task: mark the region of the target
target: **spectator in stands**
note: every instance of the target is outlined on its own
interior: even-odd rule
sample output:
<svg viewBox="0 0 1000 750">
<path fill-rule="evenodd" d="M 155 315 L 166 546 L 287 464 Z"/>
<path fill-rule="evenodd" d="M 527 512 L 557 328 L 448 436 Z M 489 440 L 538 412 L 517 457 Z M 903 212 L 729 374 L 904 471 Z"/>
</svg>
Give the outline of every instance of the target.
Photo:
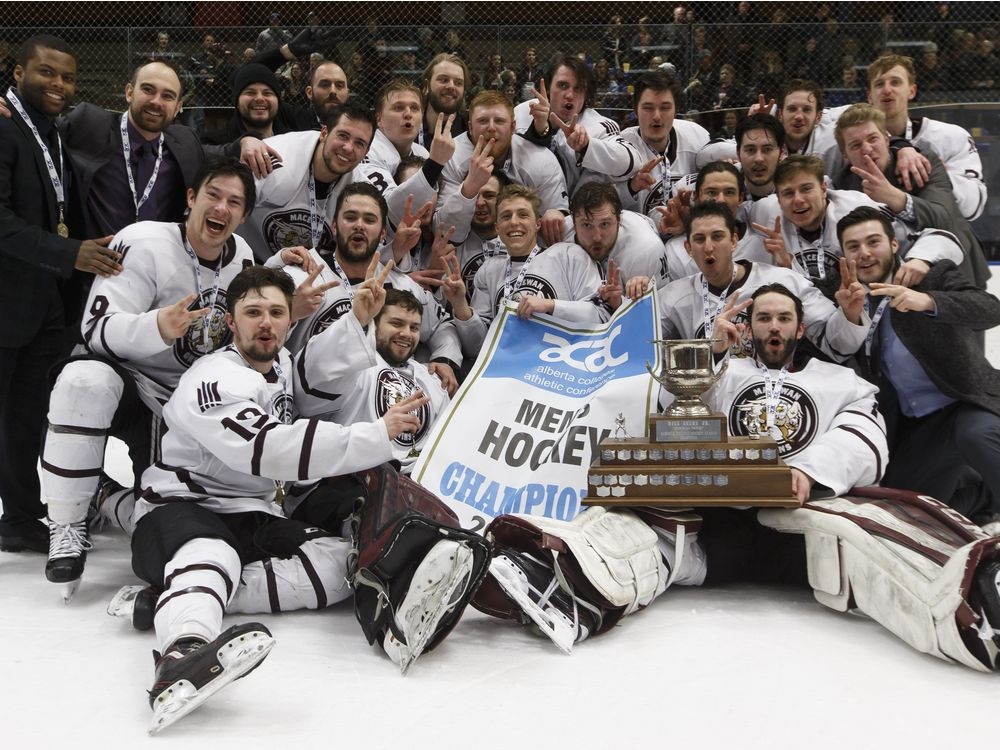
<svg viewBox="0 0 1000 750">
<path fill-rule="evenodd" d="M 920 82 L 920 89 L 923 94 L 922 100 L 927 100 L 926 93 L 939 91 L 947 87 L 945 72 L 941 64 L 938 46 L 935 42 L 929 42 L 924 47 L 920 58 L 915 61 L 917 78 Z"/>
<path fill-rule="evenodd" d="M 502 55 L 499 53 L 491 53 L 485 60 L 484 66 L 479 78 L 479 86 L 486 89 L 498 90 L 502 90 L 502 82 L 500 78 L 500 74 L 504 69 Z"/>
<path fill-rule="evenodd" d="M 309 100 L 305 93 L 307 86 L 307 82 L 302 69 L 302 65 L 297 61 L 289 64 L 286 71 L 281 77 L 283 100 L 293 106 L 302 107 L 309 106 Z"/>
<path fill-rule="evenodd" d="M 292 38 L 292 34 L 286 29 L 281 28 L 281 16 L 279 12 L 272 12 L 269 16 L 269 26 L 260 32 L 255 43 L 256 53 L 263 52 L 270 48 L 279 47 L 289 42 Z"/>
<path fill-rule="evenodd" d="M 719 84 L 716 89 L 716 98 L 714 109 L 723 110 L 738 108 L 744 108 L 752 96 L 749 90 L 739 81 L 735 67 L 728 63 L 722 65 L 719 70 Z"/>
<path fill-rule="evenodd" d="M 617 71 L 628 58 L 621 15 L 613 15 L 602 37 L 602 57 Z"/>
<path fill-rule="evenodd" d="M 595 91 L 595 96 L 598 104 L 603 104 L 609 94 L 617 93 L 618 89 L 618 81 L 611 75 L 610 65 L 606 59 L 601 58 L 594 63 L 593 72 Z"/>
<path fill-rule="evenodd" d="M 466 49 L 460 39 L 458 32 L 454 29 L 449 29 L 445 34 L 445 38 L 443 51 L 461 58 L 465 60 L 469 59 Z"/>
<path fill-rule="evenodd" d="M 738 3 L 735 12 L 727 19 L 726 36 L 726 58 L 736 69 L 738 75 L 744 80 L 750 80 L 754 72 L 754 67 L 757 61 L 755 51 L 757 39 L 761 30 L 753 25 L 760 22 L 751 2 L 744 0 Z"/>
<path fill-rule="evenodd" d="M 524 99 L 526 94 L 530 94 L 530 87 L 534 86 L 541 76 L 542 72 L 541 64 L 539 64 L 537 51 L 535 47 L 528 47 L 525 52 L 524 63 L 521 67 L 518 73 L 518 85 L 522 89 L 521 98 Z M 608 61 L 610 66 L 612 61 Z"/>
<path fill-rule="evenodd" d="M 373 106 L 378 93 L 393 77 L 393 60 L 387 49 L 387 40 L 383 37 L 376 39 L 370 52 L 363 53 L 363 76 L 360 88 L 358 92 L 365 105 L 369 107 Z"/>
<path fill-rule="evenodd" d="M 857 67 L 843 67 L 841 73 L 841 81 L 839 86 L 826 89 L 826 106 L 833 107 L 851 104 L 865 100 L 865 88 L 860 84 Z"/>
<path fill-rule="evenodd" d="M 687 84 L 687 91 L 689 95 L 688 108 L 703 112 L 713 109 L 715 104 L 720 81 L 719 72 L 716 66 L 713 52 L 709 49 L 703 49 L 698 53 L 697 66 Z"/>
<path fill-rule="evenodd" d="M 817 37 L 809 37 L 799 51 L 790 67 L 790 74 L 794 77 L 818 81 L 826 80 L 826 62 L 819 53 Z"/>
<path fill-rule="evenodd" d="M 650 20 L 647 16 L 639 19 L 636 33 L 632 38 L 629 45 L 628 58 L 634 68 L 646 69 L 650 67 L 650 58 L 657 54 L 651 47 L 658 45 L 649 24 Z"/>
<path fill-rule="evenodd" d="M 755 75 L 756 82 L 754 87 L 757 93 L 763 95 L 766 100 L 777 99 L 787 79 L 782 58 L 778 50 L 773 47 L 768 47 L 763 52 L 760 66 Z"/>
<path fill-rule="evenodd" d="M 418 33 L 417 50 L 416 49 L 417 60 L 417 64 L 421 69 L 427 65 L 434 56 L 438 54 L 440 50 L 434 40 L 434 33 L 429 27 L 422 27 Z"/>
<path fill-rule="evenodd" d="M 352 91 L 360 91 L 363 85 L 364 58 L 360 52 L 356 51 L 351 56 L 350 60 L 344 69 L 346 75 L 348 80 L 348 88 Z"/>
</svg>

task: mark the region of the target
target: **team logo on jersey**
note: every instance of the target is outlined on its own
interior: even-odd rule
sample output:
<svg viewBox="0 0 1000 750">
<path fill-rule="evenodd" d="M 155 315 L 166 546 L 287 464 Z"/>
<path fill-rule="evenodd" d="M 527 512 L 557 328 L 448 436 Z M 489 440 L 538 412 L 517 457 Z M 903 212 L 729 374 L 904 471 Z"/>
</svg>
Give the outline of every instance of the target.
<svg viewBox="0 0 1000 750">
<path fill-rule="evenodd" d="M 310 337 L 314 336 L 324 331 L 332 325 L 333 323 L 351 310 L 352 303 L 350 299 L 345 296 L 336 300 L 330 305 L 320 310 L 313 319 L 310 330 Z"/>
<path fill-rule="evenodd" d="M 285 211 L 277 211 L 268 215 L 263 222 L 262 231 L 265 241 L 270 248 L 277 249 L 297 246 L 314 247 L 312 239 L 311 218 L 309 211 L 297 209 Z M 333 237 L 328 225 L 324 220 L 322 235 L 318 245 L 325 245 L 333 241 Z"/>
<path fill-rule="evenodd" d="M 410 396 L 419 388 L 410 378 L 396 370 L 388 368 L 380 371 L 376 376 L 375 399 L 375 409 L 377 418 L 383 417 L 390 407 Z M 406 448 L 412 448 L 421 440 L 428 430 L 429 426 L 430 409 L 428 405 L 424 404 L 416 411 L 420 421 L 420 426 L 415 433 L 404 433 L 398 436 L 394 442 Z"/>
<path fill-rule="evenodd" d="M 472 293 L 474 288 L 474 278 L 476 273 L 483 264 L 486 258 L 485 253 L 479 253 L 468 260 L 461 270 L 461 275 L 466 287 L 466 293 L 467 299 L 471 302 Z"/>
<path fill-rule="evenodd" d="M 815 278 L 820 276 L 818 259 L 819 253 L 817 248 L 810 246 L 796 253 L 795 257 L 799 264 L 805 268 L 809 276 Z M 825 273 L 825 278 L 838 277 L 840 272 L 839 263 L 840 256 L 834 253 L 824 250 L 823 255 L 823 265 Z"/>
<path fill-rule="evenodd" d="M 517 303 L 523 298 L 529 296 L 536 296 L 545 299 L 558 299 L 555 291 L 551 284 L 543 278 L 531 274 L 527 274 L 518 287 L 514 289 L 508 299 L 512 302 Z M 504 293 L 504 286 L 502 283 L 497 291 L 495 302 L 497 309 L 502 302 Z"/>
<path fill-rule="evenodd" d="M 742 311 L 734 316 L 732 320 L 734 324 L 744 324 L 745 328 L 743 332 L 741 342 L 730 347 L 730 355 L 734 357 L 752 357 L 754 353 L 752 340 L 750 332 L 750 321 L 746 311 Z M 695 331 L 694 338 L 697 339 L 706 338 L 704 321 L 698 325 Z"/>
<path fill-rule="evenodd" d="M 643 206 L 643 214 L 649 214 L 656 206 L 665 206 L 666 202 L 664 199 L 664 187 L 661 179 L 649 192 Z"/>
<path fill-rule="evenodd" d="M 742 390 L 735 398 L 729 412 L 729 427 L 731 435 L 746 437 L 769 435 L 779 443 L 779 456 L 785 458 L 793 456 L 809 445 L 816 435 L 818 411 L 811 397 L 795 384 L 783 384 L 776 408 L 774 424 L 768 433 L 766 426 L 766 402 L 765 387 L 763 383 L 757 383 Z"/>
<path fill-rule="evenodd" d="M 225 290 L 220 288 L 213 303 L 211 290 L 204 290 L 199 298 L 189 305 L 188 310 L 206 308 L 210 310 L 207 316 L 196 320 L 191 324 L 185 334 L 175 340 L 173 347 L 174 358 L 187 368 L 200 357 L 222 348 L 230 343 L 232 335 L 225 319 L 227 310 L 225 300 Z"/>
<path fill-rule="evenodd" d="M 272 399 L 271 413 L 283 424 L 291 424 L 293 420 L 293 400 L 290 394 L 283 390 L 280 392 L 276 393 Z"/>
</svg>

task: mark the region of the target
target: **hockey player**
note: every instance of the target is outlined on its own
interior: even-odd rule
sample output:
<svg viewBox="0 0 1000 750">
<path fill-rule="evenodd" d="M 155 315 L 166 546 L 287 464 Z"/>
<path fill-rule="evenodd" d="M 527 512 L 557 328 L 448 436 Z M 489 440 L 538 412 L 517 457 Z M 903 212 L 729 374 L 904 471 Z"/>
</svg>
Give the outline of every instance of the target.
<svg viewBox="0 0 1000 750">
<path fill-rule="evenodd" d="M 84 346 L 59 369 L 50 400 L 47 434 L 42 459 L 43 496 L 49 509 L 50 546 L 45 576 L 52 582 L 68 585 L 65 594 L 68 600 L 82 574 L 89 543 L 86 524 L 89 503 L 99 489 L 107 434 L 127 441 L 137 478 L 150 461 L 153 423 L 183 371 L 196 359 L 228 343 L 228 332 L 224 324 L 226 286 L 244 266 L 252 264 L 252 256 L 245 242 L 232 236 L 254 198 L 253 178 L 245 167 L 232 159 L 207 161 L 197 174 L 194 187 L 188 191 L 189 216 L 183 225 L 144 221 L 127 227 L 115 236 L 112 244 L 122 259 L 122 274 L 96 280 L 91 289 L 83 325 Z M 117 524 L 129 530 L 132 494 L 106 481 L 103 490 L 116 492 L 115 502 L 125 502 Z"/>
<path fill-rule="evenodd" d="M 283 164 L 257 183 L 257 202 L 239 233 L 250 245 L 258 261 L 262 263 L 284 248 L 298 246 L 314 248 L 331 239 L 328 227 L 337 196 L 346 186 L 355 180 L 354 171 L 368 152 L 375 130 L 374 118 L 368 110 L 349 105 L 334 109 L 327 124 L 320 132 L 308 131 L 287 133 L 268 140 L 268 144 L 283 155 Z"/>
<path fill-rule="evenodd" d="M 619 126 L 615 121 L 602 115 L 592 108 L 596 90 L 592 72 L 585 62 L 574 54 L 560 54 L 550 62 L 547 74 L 537 90 L 533 90 L 534 99 L 519 104 L 514 109 L 516 132 L 553 150 L 560 163 L 570 197 L 585 183 L 594 180 L 624 180 L 632 177 L 645 162 L 636 146 L 621 137 Z"/>
<path fill-rule="evenodd" d="M 740 217 L 740 208 L 743 203 L 742 176 L 734 165 L 725 161 L 713 161 L 698 169 L 691 204 L 710 202 L 724 203 L 735 217 Z M 665 241 L 657 281 L 659 289 L 668 283 L 699 272 L 698 268 L 685 246 L 687 240 L 685 232 Z M 747 223 L 737 219 L 736 228 L 740 239 L 733 253 L 735 260 L 748 260 L 753 262 L 772 264 L 772 259 L 765 249 L 761 235 L 750 229 Z M 635 280 L 630 277 L 626 292 L 632 299 L 639 295 L 648 283 L 650 277 L 642 276 Z"/>
<path fill-rule="evenodd" d="M 422 123 L 422 115 L 420 90 L 407 80 L 397 79 L 388 84 L 380 91 L 374 108 L 377 126 L 371 146 L 362 163 L 368 177 L 383 193 L 391 185 L 395 185 L 394 176 L 402 158 L 414 155 L 428 159 L 429 151 L 415 141 Z M 436 186 L 440 171 L 448 159 L 444 159 L 427 178 L 429 184 Z M 425 160 L 424 167 L 430 169 L 433 165 L 429 166 Z M 442 130 L 439 123 L 437 129 Z"/>
<path fill-rule="evenodd" d="M 469 107 L 469 131 L 455 139 L 455 153 L 442 172 L 437 204 L 439 213 L 447 205 L 452 194 L 461 190 L 464 198 L 470 198 L 474 193 L 462 187 L 472 167 L 471 161 L 475 153 L 491 157 L 496 169 L 501 169 L 511 182 L 533 188 L 540 196 L 542 212 L 542 236 L 548 245 L 562 240 L 564 215 L 568 214 L 568 196 L 565 178 L 556 158 L 549 150 L 522 137 L 514 137 L 514 108 L 503 93 L 486 89 L 474 97 Z M 436 218 L 436 223 L 448 226 L 456 223 L 444 213 Z M 478 146 L 481 138 L 484 146 Z"/>
<path fill-rule="evenodd" d="M 378 419 L 393 405 L 419 390 L 427 398 L 417 411 L 420 421 L 419 429 L 395 436 L 393 440 L 393 459 L 399 464 L 401 473 L 407 474 L 418 457 L 431 426 L 450 401 L 437 377 L 413 357 L 419 343 L 424 305 L 409 291 L 388 287 L 382 309 L 375 317 L 374 341 L 368 340 L 369 348 L 373 343 L 374 366 L 353 369 L 345 373 L 329 365 L 328 360 L 343 357 L 342 351 L 327 349 L 323 339 L 314 338 L 299 356 L 298 371 L 307 375 L 310 387 L 308 393 L 301 388 L 296 394 L 296 406 L 299 415 L 326 419 L 346 425 Z"/>
<path fill-rule="evenodd" d="M 635 211 L 625 210 L 614 186 L 607 182 L 595 181 L 583 185 L 570 200 L 571 217 L 567 219 L 565 241 L 580 246 L 600 266 L 602 277 L 606 277 L 609 259 L 614 261 L 622 277 L 629 278 L 639 275 L 653 276 L 660 271 L 663 244 L 650 219 Z"/>
<path fill-rule="evenodd" d="M 487 257 L 475 276 L 471 305 L 463 305 L 457 294 L 456 280 L 445 286 L 445 293 L 451 303 L 456 324 L 462 332 L 464 339 L 477 348 L 482 344 L 489 326 L 506 301 L 518 303 L 517 316 L 527 317 L 536 312 L 544 312 L 563 319 L 593 322 L 608 315 L 600 310 L 605 304 L 595 295 L 603 284 L 598 267 L 580 247 L 561 242 L 560 257 L 539 265 L 540 260 L 548 251 L 538 245 L 540 200 L 536 192 L 522 185 L 511 184 L 502 189 L 496 205 L 496 227 L 500 238 L 507 250 L 506 255 Z M 561 258 L 568 253 L 573 258 Z"/>
<path fill-rule="evenodd" d="M 622 130 L 622 138 L 635 146 L 641 155 L 643 163 L 639 171 L 629 179 L 616 183 L 624 209 L 638 211 L 658 222 L 659 214 L 654 210 L 658 206 L 664 206 L 671 195 L 674 182 L 687 175 L 697 172 L 696 158 L 699 151 L 709 143 L 709 133 L 700 125 L 691 121 L 676 119 L 677 102 L 681 99 L 680 85 L 671 77 L 660 71 L 641 76 L 635 84 L 634 105 L 638 125 Z"/>
<path fill-rule="evenodd" d="M 321 332 L 350 309 L 355 286 L 363 280 L 367 267 L 385 238 L 387 230 L 387 208 L 385 200 L 376 187 L 366 182 L 356 182 L 346 187 L 337 198 L 332 225 L 335 240 L 317 250 L 308 251 L 311 259 L 321 269 L 318 278 L 320 286 L 327 286 L 322 301 L 314 312 L 296 324 L 289 340 L 289 350 L 299 353 L 311 337 Z M 462 360 L 463 343 L 449 315 L 433 294 L 391 266 L 386 281 L 391 287 L 410 290 L 421 302 L 424 308 L 421 324 L 421 342 L 427 350 L 422 356 L 429 360 L 428 369 L 440 378 L 445 389 L 452 394 L 457 388 L 457 371 Z M 302 270 L 290 268 L 289 272 L 297 282 L 306 277 Z M 281 259 L 275 259 L 268 264 L 285 265 Z M 306 390 L 310 387 L 307 380 L 301 384 Z"/>
<path fill-rule="evenodd" d="M 247 622 L 222 631 L 222 615 L 325 607 L 350 596 L 352 585 L 381 586 L 381 618 L 358 614 L 371 642 L 375 637 L 404 670 L 454 624 L 484 565 L 489 545 L 473 534 L 445 528 L 411 506 L 402 517 L 389 517 L 397 498 L 391 471 L 373 472 L 345 515 L 329 493 L 312 492 L 287 519 L 278 503 L 285 480 L 306 481 L 366 469 L 392 458 L 391 440 L 421 427 L 417 411 L 427 399 L 419 390 L 388 409 L 382 418 L 345 427 L 331 422 L 292 418 L 296 380 L 291 359 L 282 345 L 290 323 L 293 281 L 280 271 L 251 266 L 229 284 L 226 321 L 234 339 L 231 346 L 198 362 L 184 375 L 164 409 L 163 458 L 143 474 L 144 493 L 136 505 L 132 565 L 138 575 L 160 591 L 153 618 L 157 636 L 156 677 L 148 696 L 154 712 L 150 733 L 156 733 L 193 710 L 214 693 L 258 666 L 275 642 L 265 625 Z M 346 373 L 358 359 L 352 345 L 365 337 L 364 329 L 385 298 L 380 279 L 374 279 L 372 262 L 366 282 L 354 297 L 353 312 L 324 334 L 339 339 L 345 356 L 325 364 Z M 384 534 L 387 519 L 397 528 L 391 554 L 371 534 L 371 524 Z M 329 532 L 354 513 L 360 530 L 352 541 Z M 375 568 L 389 562 L 405 564 L 381 581 Z M 438 532 L 430 535 L 404 521 L 419 521 Z"/>
<path fill-rule="evenodd" d="M 888 457 L 883 423 L 875 401 L 876 388 L 841 366 L 796 357 L 797 343 L 804 333 L 802 304 L 788 289 L 774 283 L 756 290 L 749 316 L 756 357 L 732 360 L 716 385 L 705 395 L 709 406 L 728 415 L 731 433 L 745 436 L 753 429 L 773 436 L 792 475 L 790 491 L 802 506 L 794 510 L 710 508 L 681 514 L 663 508 L 589 509 L 570 522 L 524 515 L 498 516 L 487 529 L 498 549 L 487 578 L 472 604 L 489 614 L 538 625 L 564 652 L 589 635 L 605 632 L 626 615 L 644 607 L 671 585 L 711 585 L 741 581 L 811 585 L 819 602 L 842 612 L 850 609 L 870 616 L 918 650 L 983 671 L 996 670 L 1000 638 L 1000 560 L 995 539 L 933 499 L 911 493 L 867 487 L 879 479 Z M 728 312 L 716 319 L 717 355 L 743 337 Z M 794 412 L 797 419 L 778 424 L 778 417 Z"/>
<path fill-rule="evenodd" d="M 747 260 L 734 261 L 734 250 L 738 242 L 737 225 L 727 205 L 714 202 L 698 203 L 692 208 L 687 225 L 686 249 L 699 272 L 667 284 L 659 297 L 662 337 L 667 338 L 714 338 L 716 317 L 737 305 L 737 299 L 746 300 L 758 287 L 779 282 L 793 291 L 803 306 L 804 333 L 817 348 L 837 360 L 846 360 L 860 347 L 867 332 L 868 319 L 864 307 L 864 294 L 860 284 L 848 272 L 836 293 L 837 307 L 806 278 L 789 269 Z M 737 356 L 752 356 L 752 341 L 745 339 L 731 352 Z M 729 313 L 729 319 L 744 322 L 745 316 L 738 313 Z"/>
</svg>

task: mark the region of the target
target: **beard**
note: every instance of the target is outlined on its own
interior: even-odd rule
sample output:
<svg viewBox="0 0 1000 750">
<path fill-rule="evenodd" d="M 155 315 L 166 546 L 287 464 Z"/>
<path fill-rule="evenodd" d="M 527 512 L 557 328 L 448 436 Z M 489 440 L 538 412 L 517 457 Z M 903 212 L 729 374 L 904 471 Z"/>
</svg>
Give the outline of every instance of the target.
<svg viewBox="0 0 1000 750">
<path fill-rule="evenodd" d="M 457 112 L 462 101 L 462 97 L 456 97 L 454 103 L 445 103 L 436 92 L 428 92 L 428 103 L 433 110 L 438 113 L 442 113 L 446 115 L 452 114 Z"/>
<path fill-rule="evenodd" d="M 394 350 L 386 340 L 382 342 L 377 342 L 376 349 L 378 354 L 392 367 L 404 367 L 409 360 L 417 348 L 415 343 L 404 356 L 397 356 L 394 352 Z"/>
<path fill-rule="evenodd" d="M 336 235 L 337 250 L 348 261 L 357 263 L 370 261 L 378 249 L 380 242 L 378 238 L 368 244 L 365 250 L 359 252 L 349 244 L 349 237 L 338 231 Z"/>
<path fill-rule="evenodd" d="M 770 369 L 779 369 L 791 362 L 793 356 L 797 347 L 798 338 L 790 338 L 782 339 L 781 347 L 776 350 L 769 348 L 768 344 L 772 341 L 772 337 L 764 338 L 754 337 L 753 341 L 755 353 L 760 362 Z"/>
</svg>

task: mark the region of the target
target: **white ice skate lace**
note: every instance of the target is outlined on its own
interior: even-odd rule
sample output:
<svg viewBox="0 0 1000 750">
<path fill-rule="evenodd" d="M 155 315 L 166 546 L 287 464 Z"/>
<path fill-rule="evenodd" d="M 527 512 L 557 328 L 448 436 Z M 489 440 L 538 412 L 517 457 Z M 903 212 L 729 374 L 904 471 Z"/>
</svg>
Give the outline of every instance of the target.
<svg viewBox="0 0 1000 750">
<path fill-rule="evenodd" d="M 49 556 L 53 558 L 79 555 L 83 551 L 92 549 L 93 545 L 87 538 L 85 521 L 71 523 L 53 523 L 50 533 L 50 547 Z"/>
<path fill-rule="evenodd" d="M 571 597 L 573 604 L 573 629 L 579 639 L 580 631 L 579 608 L 580 606 L 594 614 L 596 621 L 595 629 L 599 629 L 604 618 L 599 608 L 576 596 L 573 586 L 565 576 L 558 562 L 559 553 L 552 549 L 554 579 L 546 589 L 546 601 L 558 586 Z"/>
</svg>

